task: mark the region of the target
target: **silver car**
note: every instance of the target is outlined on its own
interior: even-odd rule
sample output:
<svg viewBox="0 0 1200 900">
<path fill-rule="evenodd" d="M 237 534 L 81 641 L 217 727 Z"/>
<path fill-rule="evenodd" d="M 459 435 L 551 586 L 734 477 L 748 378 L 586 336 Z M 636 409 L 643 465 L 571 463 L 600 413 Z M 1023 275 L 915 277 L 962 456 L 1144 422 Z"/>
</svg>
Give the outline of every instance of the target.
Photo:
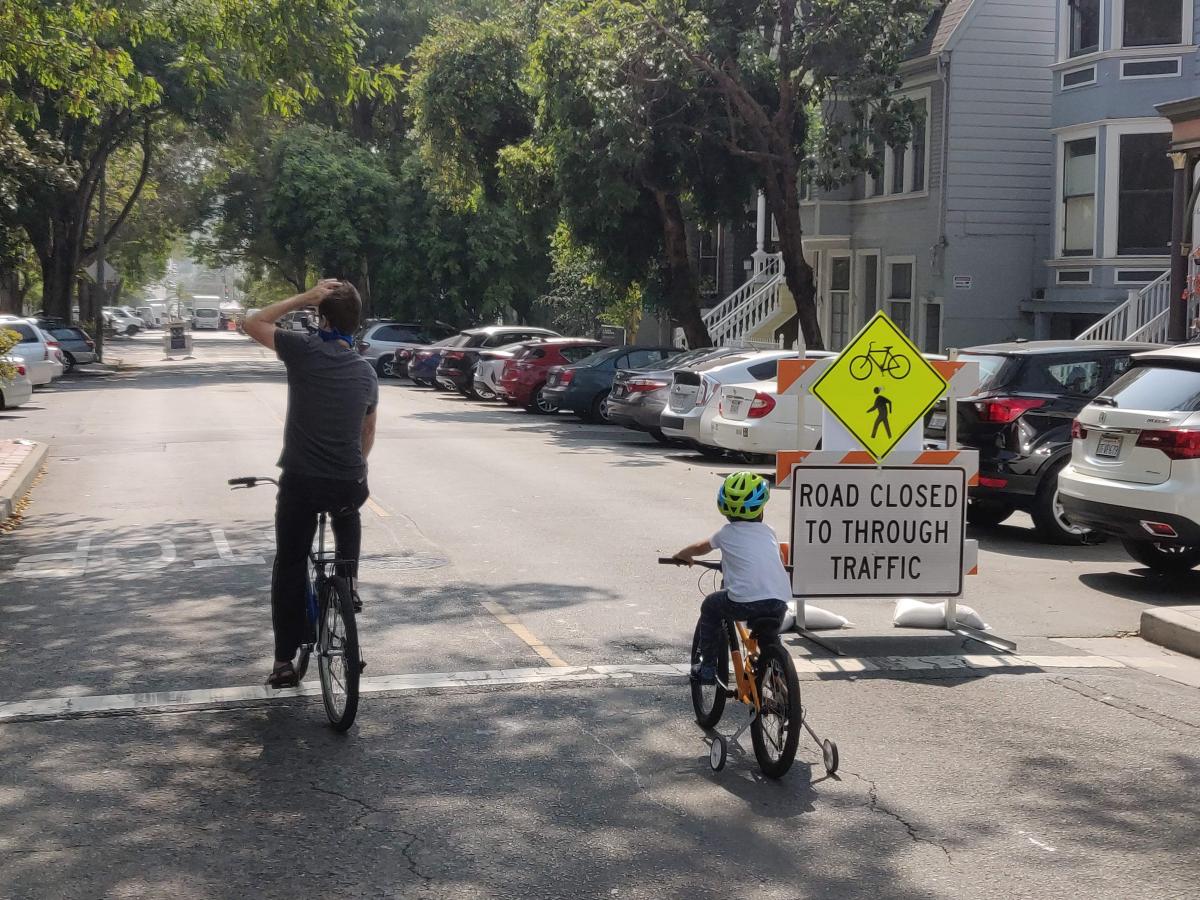
<svg viewBox="0 0 1200 900">
<path fill-rule="evenodd" d="M 451 334 L 451 330 L 436 327 L 430 328 L 419 324 L 391 322 L 370 322 L 360 328 L 355 337 L 356 345 L 361 355 L 373 365 L 380 377 L 404 377 L 407 373 L 407 364 L 415 349 L 424 347 Z"/>
</svg>

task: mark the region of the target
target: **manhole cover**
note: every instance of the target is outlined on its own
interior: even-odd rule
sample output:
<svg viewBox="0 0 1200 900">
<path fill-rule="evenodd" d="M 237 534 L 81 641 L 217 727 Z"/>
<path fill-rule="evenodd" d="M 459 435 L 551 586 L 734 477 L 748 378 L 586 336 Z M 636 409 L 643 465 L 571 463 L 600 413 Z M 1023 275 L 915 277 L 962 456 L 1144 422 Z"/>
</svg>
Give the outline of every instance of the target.
<svg viewBox="0 0 1200 900">
<path fill-rule="evenodd" d="M 365 557 L 360 560 L 360 567 L 373 570 L 388 570 L 393 571 L 436 568 L 448 565 L 449 560 L 440 557 L 424 556 L 381 556 L 379 557 Z"/>
</svg>

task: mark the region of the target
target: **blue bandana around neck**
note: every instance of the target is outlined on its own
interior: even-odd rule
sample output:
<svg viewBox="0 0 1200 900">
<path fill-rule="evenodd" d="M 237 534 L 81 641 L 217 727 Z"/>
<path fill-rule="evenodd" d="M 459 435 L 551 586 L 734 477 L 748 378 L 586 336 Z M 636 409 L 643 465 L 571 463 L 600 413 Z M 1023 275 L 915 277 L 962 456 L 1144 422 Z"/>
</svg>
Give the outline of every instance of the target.
<svg viewBox="0 0 1200 900">
<path fill-rule="evenodd" d="M 340 340 L 346 342 L 350 348 L 354 348 L 354 341 L 352 336 L 345 334 L 334 328 L 326 329 L 318 329 L 318 334 L 324 342 L 331 342 Z"/>
</svg>

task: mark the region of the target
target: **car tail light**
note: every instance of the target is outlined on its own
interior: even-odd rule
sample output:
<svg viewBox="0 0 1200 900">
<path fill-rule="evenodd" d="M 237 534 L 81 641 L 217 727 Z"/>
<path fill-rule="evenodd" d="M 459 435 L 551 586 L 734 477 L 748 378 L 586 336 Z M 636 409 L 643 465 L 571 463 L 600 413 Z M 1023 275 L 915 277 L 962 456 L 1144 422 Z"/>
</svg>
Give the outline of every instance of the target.
<svg viewBox="0 0 1200 900">
<path fill-rule="evenodd" d="M 27 368 L 23 365 L 16 365 L 16 371 L 19 375 L 24 376 L 27 374 Z"/>
<path fill-rule="evenodd" d="M 1082 426 L 1080 422 L 1077 419 L 1072 421 L 1071 434 L 1072 439 L 1086 439 L 1088 432 L 1086 428 Z"/>
<path fill-rule="evenodd" d="M 464 352 L 458 351 L 449 351 L 443 354 L 443 360 L 445 361 L 465 359 L 466 355 Z"/>
<path fill-rule="evenodd" d="M 411 351 L 407 349 L 401 349 L 397 354 L 398 358 L 404 360 L 411 359 L 413 355 Z"/>
<path fill-rule="evenodd" d="M 1178 534 L 1174 528 L 1168 524 L 1143 520 L 1139 523 L 1144 530 L 1157 537 L 1177 538 Z"/>
<path fill-rule="evenodd" d="M 1160 450 L 1170 459 L 1179 460 L 1200 459 L 1200 431 L 1184 429 L 1143 430 L 1137 439 L 1137 446 Z"/>
<path fill-rule="evenodd" d="M 94 342 L 90 339 L 85 339 L 84 344 L 90 349 L 94 349 Z"/>
<path fill-rule="evenodd" d="M 560 386 L 565 386 L 570 384 L 573 380 L 575 372 L 571 369 L 564 369 L 560 375 L 559 382 L 558 382 Z"/>
<path fill-rule="evenodd" d="M 668 386 L 669 382 L 661 380 L 642 378 L 629 379 L 625 384 L 626 388 L 630 393 L 649 392 L 655 391 Z"/>
<path fill-rule="evenodd" d="M 1006 479 L 983 476 L 979 476 L 979 482 L 980 486 L 990 488 L 1003 488 L 1007 486 L 1007 481 Z"/>
<path fill-rule="evenodd" d="M 978 411 L 982 421 L 997 424 L 1006 424 L 1018 419 L 1024 412 L 1043 406 L 1047 401 L 1043 399 L 1025 398 L 993 398 L 976 402 L 975 406 Z"/>
<path fill-rule="evenodd" d="M 772 412 L 776 405 L 776 400 L 772 395 L 761 392 L 757 392 L 748 412 L 747 417 L 753 419 L 757 419 L 764 418 Z"/>
</svg>

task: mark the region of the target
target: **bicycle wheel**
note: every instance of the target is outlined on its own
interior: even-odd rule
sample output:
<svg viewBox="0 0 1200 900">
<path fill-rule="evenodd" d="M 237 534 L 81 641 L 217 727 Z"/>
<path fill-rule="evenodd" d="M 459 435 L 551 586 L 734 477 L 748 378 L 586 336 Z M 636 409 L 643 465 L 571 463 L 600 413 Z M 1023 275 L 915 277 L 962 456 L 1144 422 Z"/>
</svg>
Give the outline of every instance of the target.
<svg viewBox="0 0 1200 900">
<path fill-rule="evenodd" d="M 335 730 L 344 732 L 353 724 L 358 706 L 361 668 L 358 638 L 352 598 L 348 584 L 343 577 L 332 577 L 326 581 L 320 605 L 320 620 L 318 640 L 318 663 L 324 706 L 329 720 Z"/>
<path fill-rule="evenodd" d="M 719 644 L 720 650 L 716 666 L 718 684 L 705 686 L 693 679 L 690 684 L 692 704 L 698 724 L 703 728 L 714 728 L 720 720 L 723 713 L 727 698 L 723 684 L 728 684 L 730 663 L 727 637 L 723 628 L 719 632 Z M 698 622 L 694 632 L 691 656 L 691 663 L 694 671 L 698 668 L 702 660 L 700 640 L 700 626 Z"/>
<path fill-rule="evenodd" d="M 760 715 L 751 724 L 751 733 L 755 754 L 763 774 L 772 778 L 782 777 L 791 767 L 796 753 L 802 724 L 802 713 L 799 682 L 791 659 L 781 644 L 773 643 L 762 646 L 758 663 L 757 684 L 761 707 Z"/>
<path fill-rule="evenodd" d="M 907 356 L 899 355 L 893 355 L 889 362 L 886 371 L 894 380 L 901 380 L 907 377 L 911 371 L 911 361 Z"/>
<path fill-rule="evenodd" d="M 865 380 L 871 375 L 874 369 L 874 362 L 865 354 L 852 358 L 850 365 L 850 373 L 853 378 L 860 381 Z"/>
</svg>

